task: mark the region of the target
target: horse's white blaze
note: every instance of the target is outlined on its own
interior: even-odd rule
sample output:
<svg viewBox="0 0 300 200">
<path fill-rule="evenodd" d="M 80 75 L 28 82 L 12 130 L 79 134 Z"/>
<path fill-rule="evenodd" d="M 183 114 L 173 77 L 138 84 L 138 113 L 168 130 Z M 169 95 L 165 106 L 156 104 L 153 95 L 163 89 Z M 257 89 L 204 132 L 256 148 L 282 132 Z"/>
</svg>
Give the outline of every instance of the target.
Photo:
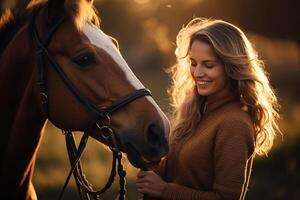
<svg viewBox="0 0 300 200">
<path fill-rule="evenodd" d="M 144 88 L 144 87 L 131 70 L 119 51 L 114 44 L 109 36 L 107 35 L 97 27 L 96 26 L 89 23 L 85 23 L 82 28 L 83 33 L 87 36 L 91 43 L 100 48 L 106 51 L 121 68 L 124 72 L 127 78 L 132 84 L 136 89 Z"/>
</svg>

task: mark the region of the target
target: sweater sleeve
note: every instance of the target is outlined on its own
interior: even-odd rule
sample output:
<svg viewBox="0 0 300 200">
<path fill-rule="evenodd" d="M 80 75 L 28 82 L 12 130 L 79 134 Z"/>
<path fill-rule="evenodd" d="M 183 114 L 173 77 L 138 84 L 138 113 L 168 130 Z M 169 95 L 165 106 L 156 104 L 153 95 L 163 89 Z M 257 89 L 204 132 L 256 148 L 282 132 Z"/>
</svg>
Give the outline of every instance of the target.
<svg viewBox="0 0 300 200">
<path fill-rule="evenodd" d="M 247 165 L 247 161 L 254 151 L 254 145 L 253 128 L 248 124 L 240 120 L 234 120 L 232 121 L 227 121 L 219 127 L 215 138 L 213 159 L 214 163 L 214 173 L 215 173 L 212 191 L 201 191 L 173 183 L 168 183 L 163 192 L 161 199 L 166 200 L 235 200 L 239 199 L 242 189 L 245 177 L 245 170 Z"/>
</svg>

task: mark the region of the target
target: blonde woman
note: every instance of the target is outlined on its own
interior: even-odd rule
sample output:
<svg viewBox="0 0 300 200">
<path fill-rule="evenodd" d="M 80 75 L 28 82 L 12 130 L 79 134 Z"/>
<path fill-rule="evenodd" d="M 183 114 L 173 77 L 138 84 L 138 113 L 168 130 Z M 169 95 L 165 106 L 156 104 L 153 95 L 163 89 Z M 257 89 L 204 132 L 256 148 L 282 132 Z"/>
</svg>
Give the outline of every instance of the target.
<svg viewBox="0 0 300 200">
<path fill-rule="evenodd" d="M 152 171 L 139 171 L 137 178 L 137 185 L 138 191 L 146 195 L 148 199 L 179 200 L 205 200 L 226 199 L 231 200 L 244 199 L 246 193 L 251 171 L 251 167 L 254 155 L 266 155 L 273 145 L 274 138 L 279 129 L 276 122 L 279 117 L 277 99 L 267 77 L 263 62 L 259 60 L 257 54 L 243 32 L 237 27 L 227 22 L 220 20 L 213 20 L 196 18 L 180 31 L 177 37 L 177 48 L 175 52 L 178 62 L 171 70 L 173 81 L 171 90 L 172 104 L 174 108 L 173 123 L 171 138 L 170 151 L 166 158 Z"/>
</svg>

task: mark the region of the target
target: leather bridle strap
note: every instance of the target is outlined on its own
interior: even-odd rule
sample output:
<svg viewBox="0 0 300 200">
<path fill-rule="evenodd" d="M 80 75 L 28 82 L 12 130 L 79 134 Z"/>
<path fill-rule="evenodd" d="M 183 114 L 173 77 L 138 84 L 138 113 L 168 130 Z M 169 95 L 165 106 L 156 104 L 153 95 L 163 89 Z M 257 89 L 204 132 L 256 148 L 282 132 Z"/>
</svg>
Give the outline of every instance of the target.
<svg viewBox="0 0 300 200">
<path fill-rule="evenodd" d="M 87 143 L 89 137 L 88 134 L 84 133 L 82 137 L 78 146 L 78 150 L 77 147 L 75 150 L 77 151 L 74 151 L 73 147 L 69 148 L 67 144 L 67 147 L 70 161 L 71 160 L 72 160 L 71 164 L 72 162 L 71 168 L 66 180 L 58 198 L 59 200 L 62 199 L 63 195 L 68 184 L 72 174 L 77 166 L 77 164 L 80 160 L 80 158 L 84 150 Z M 71 141 L 75 144 L 74 140 L 72 137 L 73 141 Z M 72 150 L 74 152 L 69 152 Z M 83 192 L 79 191 L 81 195 L 81 193 Z M 69 156 L 72 155 L 73 153 L 73 156 Z M 79 187 L 78 187 L 79 189 L 81 188 Z M 77 181 L 76 182 L 78 185 Z M 67 138 L 67 135 L 66 136 Z M 73 138 L 73 135 L 72 136 Z"/>
<path fill-rule="evenodd" d="M 75 139 L 72 133 L 73 132 L 69 132 L 65 131 L 64 133 L 65 135 L 65 139 L 67 147 L 68 154 L 69 156 L 69 160 L 71 164 L 72 167 L 78 155 L 77 154 L 78 149 L 76 148 Z M 81 184 L 76 178 L 75 180 L 76 184 L 78 189 L 79 195 L 82 199 L 88 199 L 88 194 L 84 193 L 80 188 L 80 184 Z M 73 172 L 74 177 L 75 176 L 79 176 L 78 171 L 82 172 L 82 169 L 80 160 L 79 160 Z M 67 187 L 67 185 L 71 176 L 68 176 L 68 177 L 66 181 L 65 180 L 66 184 L 64 184 L 63 188 Z M 71 172 L 68 174 L 71 174 L 73 170 L 71 166 Z M 61 190 L 64 192 L 65 189 Z"/>
<path fill-rule="evenodd" d="M 98 190 L 94 190 L 91 185 L 86 178 L 82 171 L 80 161 L 76 159 L 79 155 L 80 158 L 79 151 L 80 145 L 78 145 L 78 150 L 75 144 L 74 135 L 70 132 L 67 131 L 63 134 L 66 134 L 66 143 L 68 147 L 68 151 L 70 160 L 72 167 L 69 173 L 69 175 L 60 194 L 59 199 L 61 199 L 68 182 L 72 173 L 73 173 L 76 182 L 82 199 L 89 199 L 87 194 L 91 195 L 95 199 L 99 199 L 100 195 L 107 191 L 111 186 L 113 182 L 117 171 L 120 178 L 119 181 L 120 184 L 119 199 L 122 200 L 124 199 L 125 192 L 125 177 L 126 173 L 121 162 L 122 156 L 121 152 L 115 148 L 111 148 L 112 153 L 113 157 L 112 162 L 111 172 L 107 182 L 103 188 Z M 83 142 L 81 138 L 80 144 Z M 110 143 L 112 142 L 107 141 Z"/>
<path fill-rule="evenodd" d="M 48 108 L 49 106 L 46 83 L 47 76 L 46 78 L 45 66 L 46 62 L 44 53 L 48 51 L 46 49 L 50 42 L 54 33 L 63 22 L 67 18 L 63 17 L 62 17 L 57 20 L 55 20 L 56 22 L 50 29 L 46 36 L 44 41 L 41 41 L 38 35 L 35 25 L 35 19 L 37 14 L 38 13 L 34 14 L 31 21 L 31 25 L 32 35 L 34 40 L 37 47 L 37 51 L 36 52 L 37 56 L 38 76 L 38 84 L 40 91 L 40 96 L 44 113 L 48 116 Z"/>
<path fill-rule="evenodd" d="M 137 99 L 138 98 L 145 96 L 151 96 L 151 93 L 149 89 L 143 88 L 145 89 L 140 89 L 133 92 L 129 95 L 124 97 L 122 97 L 116 101 L 111 104 L 108 108 L 104 109 L 108 114 L 112 113 L 117 110 L 125 106 L 131 102 Z"/>
</svg>

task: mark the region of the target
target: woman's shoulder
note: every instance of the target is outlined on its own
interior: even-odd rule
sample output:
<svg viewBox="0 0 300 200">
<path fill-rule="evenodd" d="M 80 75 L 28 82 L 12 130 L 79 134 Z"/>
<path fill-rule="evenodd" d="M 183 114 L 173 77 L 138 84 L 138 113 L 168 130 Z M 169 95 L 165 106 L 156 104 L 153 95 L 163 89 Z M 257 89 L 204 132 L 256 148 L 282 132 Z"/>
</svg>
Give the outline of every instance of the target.
<svg viewBox="0 0 300 200">
<path fill-rule="evenodd" d="M 254 132 L 254 125 L 250 117 L 249 113 L 248 113 L 243 109 L 242 105 L 239 101 L 235 101 L 225 106 L 216 113 L 215 118 L 215 119 L 218 118 L 217 122 L 215 126 L 216 133 L 223 133 L 220 135 L 227 135 L 225 134 L 234 135 L 238 135 L 241 137 L 247 137 L 249 141 L 250 140 L 253 141 L 255 133 Z"/>
<path fill-rule="evenodd" d="M 225 135 L 230 136 L 233 138 L 247 138 L 248 141 L 252 143 L 254 140 L 254 125 L 251 119 L 249 114 L 244 110 L 240 102 L 235 102 L 223 108 L 223 113 L 220 117 L 217 127 L 219 133 L 224 136 Z"/>
<path fill-rule="evenodd" d="M 234 123 L 243 124 L 251 126 L 253 126 L 253 123 L 248 112 L 243 108 L 242 104 L 238 101 L 231 102 L 233 103 L 228 104 L 221 109 L 220 109 L 218 113 L 215 113 L 219 116 L 220 120 L 219 119 L 219 124 L 223 124 Z"/>
<path fill-rule="evenodd" d="M 253 153 L 254 149 L 255 139 L 255 135 L 254 126 L 249 114 L 244 110 L 239 102 L 235 102 L 227 105 L 222 108 L 222 112 L 217 113 L 219 119 L 216 125 L 215 134 L 214 136 L 215 144 L 218 144 L 218 148 L 232 148 L 232 146 L 240 146 L 241 149 L 244 148 L 247 152 L 249 156 Z M 224 149 L 221 151 L 225 151 Z M 228 145 L 221 145 L 226 144 Z"/>
</svg>

